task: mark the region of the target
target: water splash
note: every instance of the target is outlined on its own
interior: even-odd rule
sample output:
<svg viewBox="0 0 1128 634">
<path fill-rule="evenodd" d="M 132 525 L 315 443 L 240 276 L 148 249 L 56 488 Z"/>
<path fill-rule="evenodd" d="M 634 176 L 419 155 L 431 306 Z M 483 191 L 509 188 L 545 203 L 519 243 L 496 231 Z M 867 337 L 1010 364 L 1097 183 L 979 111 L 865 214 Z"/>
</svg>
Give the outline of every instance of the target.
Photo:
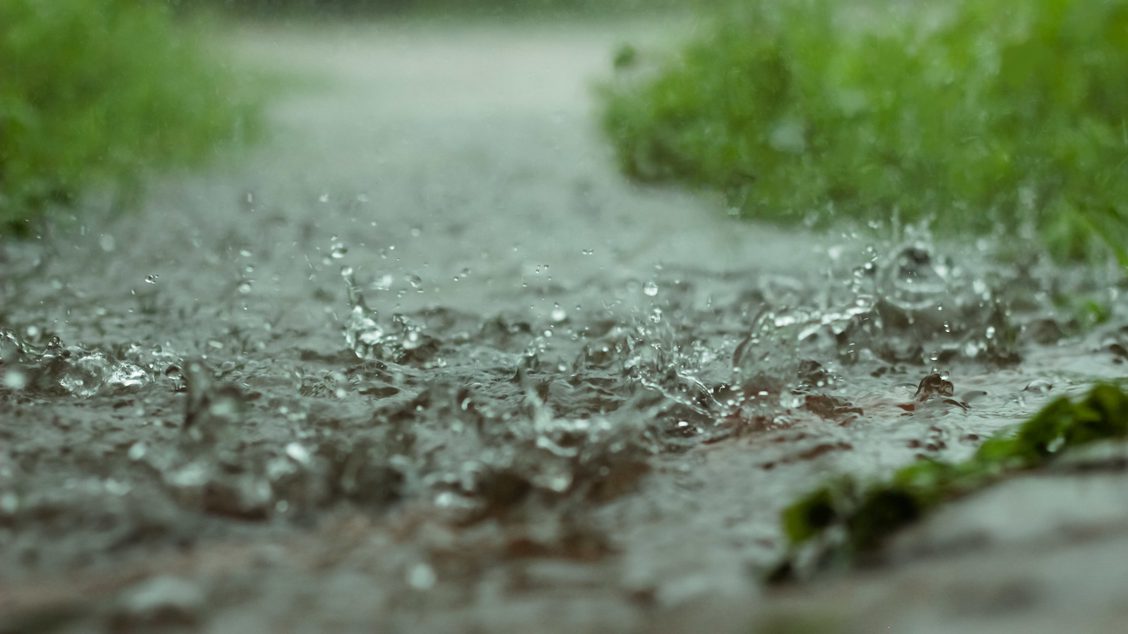
<svg viewBox="0 0 1128 634">
<path fill-rule="evenodd" d="M 82 398 L 126 393 L 139 390 L 152 381 L 152 370 L 132 361 L 116 357 L 111 352 L 64 344 L 57 336 L 44 336 L 45 343 L 37 343 L 21 338 L 12 330 L 0 329 L 0 366 L 6 378 L 3 386 L 10 390 L 42 395 L 66 394 Z"/>
<path fill-rule="evenodd" d="M 398 363 L 442 363 L 434 357 L 438 351 L 438 342 L 426 334 L 423 324 L 401 314 L 393 314 L 388 322 L 382 322 L 380 314 L 367 305 L 356 281 L 353 269 L 346 266 L 341 269 L 341 275 L 345 282 L 351 307 L 344 328 L 344 335 L 346 343 L 356 356 L 362 360 Z"/>
<path fill-rule="evenodd" d="M 61 534 L 80 526 L 145 527 L 156 538 L 184 535 L 216 521 L 298 521 L 341 506 L 378 516 L 400 506 L 423 509 L 459 526 L 524 518 L 537 530 L 536 552 L 575 552 L 576 542 L 598 554 L 611 551 L 576 515 L 648 485 L 647 477 L 675 457 L 740 437 L 764 471 L 801 470 L 804 463 L 854 459 L 865 464 L 966 450 L 1024 403 L 1046 395 L 1029 377 L 1021 377 L 1017 398 L 995 393 L 978 400 L 920 380 L 941 367 L 954 369 L 943 381 L 979 388 L 967 373 L 1012 367 L 1039 342 L 1055 341 L 1070 329 L 1051 302 L 1059 277 L 1038 278 L 1038 269 L 990 266 L 953 255 L 918 237 L 894 244 L 837 249 L 819 277 L 719 273 L 667 266 L 639 278 L 611 279 L 575 289 L 562 284 L 520 290 L 522 301 L 474 314 L 443 305 L 393 314 L 397 286 L 423 288 L 422 280 L 405 271 L 382 272 L 366 287 L 377 301 L 367 302 L 352 266 L 340 267 L 349 310 L 330 328 L 274 316 L 265 325 L 235 312 L 198 320 L 175 345 L 111 345 L 68 345 L 41 328 L 0 330 L 0 408 L 23 421 L 38 420 L 34 407 L 85 404 L 98 413 L 99 425 L 67 430 L 71 450 L 42 457 L 58 475 L 23 469 L 29 455 L 0 455 L 0 467 L 11 486 L 0 492 L 0 516 L 21 535 Z M 1056 326 L 1033 342 L 1033 324 L 1048 321 Z M 459 280 L 460 290 L 489 279 L 476 273 Z M 53 513 L 61 519 L 55 529 L 39 520 Z M 1108 330 L 1110 352 L 1124 338 Z M 318 294 L 329 315 L 333 293 Z M 922 425 L 892 425 L 906 415 Z M 34 550 L 43 538 L 25 538 Z"/>
</svg>

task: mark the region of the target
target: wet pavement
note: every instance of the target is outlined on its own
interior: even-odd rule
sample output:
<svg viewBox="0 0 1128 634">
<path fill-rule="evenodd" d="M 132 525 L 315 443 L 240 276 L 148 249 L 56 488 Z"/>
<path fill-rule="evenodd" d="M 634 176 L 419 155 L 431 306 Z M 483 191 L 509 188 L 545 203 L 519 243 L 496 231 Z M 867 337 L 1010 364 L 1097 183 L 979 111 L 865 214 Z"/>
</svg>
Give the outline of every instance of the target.
<svg viewBox="0 0 1128 634">
<path fill-rule="evenodd" d="M 1091 467 L 1015 481 L 951 507 L 892 546 L 884 568 L 783 590 L 766 589 L 759 578 L 786 550 L 776 518 L 786 503 L 835 472 L 878 477 L 923 456 L 956 460 L 970 455 L 983 439 L 1024 419 L 1053 396 L 1082 392 L 1094 379 L 1120 376 L 1126 352 L 1120 289 L 1104 271 L 1058 269 L 1037 256 L 1001 266 L 988 257 L 997 237 L 966 244 L 936 244 L 923 229 L 901 229 L 885 239 L 845 229 L 830 234 L 736 222 L 708 196 L 633 186 L 620 177 L 596 127 L 591 89 L 620 41 L 661 42 L 683 25 L 481 26 L 368 25 L 245 29 L 233 39 L 238 58 L 306 78 L 274 103 L 274 139 L 207 172 L 166 176 L 151 189 L 139 214 L 101 220 L 96 210 L 53 235 L 0 247 L 0 631 L 662 631 L 780 631 L 969 630 L 1058 631 L 1068 621 L 1107 631 L 1124 615 L 1118 563 L 1126 533 L 1121 454 L 1100 457 Z M 1110 306 L 1110 320 L 1092 329 L 1066 299 L 1082 294 Z M 936 371 L 954 388 L 917 390 Z"/>
</svg>

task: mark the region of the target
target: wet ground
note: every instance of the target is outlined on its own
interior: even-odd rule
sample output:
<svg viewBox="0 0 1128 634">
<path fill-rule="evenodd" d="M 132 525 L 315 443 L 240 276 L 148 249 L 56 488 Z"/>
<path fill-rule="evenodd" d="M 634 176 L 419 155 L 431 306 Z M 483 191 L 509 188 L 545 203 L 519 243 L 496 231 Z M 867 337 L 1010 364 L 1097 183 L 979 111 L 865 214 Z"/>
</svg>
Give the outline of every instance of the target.
<svg viewBox="0 0 1128 634">
<path fill-rule="evenodd" d="M 371 26 L 247 29 L 235 38 L 237 58 L 310 78 L 275 102 L 273 141 L 203 174 L 169 176 L 152 188 L 140 214 L 99 221 L 95 212 L 56 235 L 0 247 L 0 631 L 686 631 L 950 630 L 1060 631 L 1064 622 L 1110 631 L 1124 618 L 1123 542 L 1128 536 L 1121 451 L 1094 458 L 1092 464 L 1019 480 L 950 508 L 893 544 L 884 568 L 782 590 L 767 590 L 759 579 L 786 550 L 776 519 L 786 503 L 835 472 L 880 476 L 923 456 L 959 460 L 985 438 L 1027 417 L 1053 396 L 1080 392 L 1095 379 L 1120 376 L 1126 350 L 1119 287 L 1100 271 L 1056 269 L 1036 253 L 1002 266 L 988 257 L 1000 238 L 939 245 L 920 229 L 900 229 L 891 237 L 773 228 L 729 219 L 718 201 L 675 191 L 637 188 L 620 178 L 594 124 L 591 90 L 621 40 L 660 42 L 685 24 L 540 26 Z M 1106 324 L 1082 329 L 1086 313 L 1065 298 L 1087 296 L 1110 307 Z M 936 371 L 955 384 L 951 395 L 918 393 L 918 383 Z"/>
</svg>

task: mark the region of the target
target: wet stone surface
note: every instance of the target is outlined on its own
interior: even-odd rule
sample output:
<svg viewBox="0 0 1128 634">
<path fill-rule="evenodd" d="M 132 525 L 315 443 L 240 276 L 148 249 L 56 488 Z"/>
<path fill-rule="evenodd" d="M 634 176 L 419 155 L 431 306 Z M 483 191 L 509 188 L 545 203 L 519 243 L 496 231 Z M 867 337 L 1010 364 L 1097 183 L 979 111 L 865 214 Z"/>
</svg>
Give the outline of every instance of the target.
<svg viewBox="0 0 1128 634">
<path fill-rule="evenodd" d="M 706 622 L 716 606 L 739 630 L 773 605 L 758 588 L 758 577 L 783 550 L 777 512 L 794 497 L 836 471 L 878 476 L 921 457 L 960 459 L 1052 398 L 1122 372 L 1125 319 L 1118 286 L 1100 271 L 1058 269 L 1038 259 L 1000 266 L 989 258 L 991 243 L 937 245 L 924 230 L 903 230 L 894 238 L 818 235 L 732 222 L 706 202 L 682 194 L 638 189 L 620 180 L 593 128 L 586 81 L 602 72 L 618 31 L 547 27 L 535 33 L 478 27 L 458 31 L 353 27 L 336 31 L 246 31 L 235 40 L 241 56 L 332 79 L 331 87 L 289 93 L 273 110 L 278 137 L 239 163 L 204 174 L 170 178 L 151 192 L 140 215 L 81 222 L 31 242 L 0 244 L 0 611 L 16 629 L 50 621 L 51 627 L 270 631 L 284 622 L 310 631 L 377 623 L 387 630 L 526 631 L 556 614 L 560 631 L 627 630 Z M 1088 296 L 1111 307 L 1107 323 L 1089 330 L 1065 296 Z M 1028 601 L 1028 588 L 1005 586 L 998 603 Z M 642 38 L 660 36 L 662 28 L 629 26 Z"/>
</svg>

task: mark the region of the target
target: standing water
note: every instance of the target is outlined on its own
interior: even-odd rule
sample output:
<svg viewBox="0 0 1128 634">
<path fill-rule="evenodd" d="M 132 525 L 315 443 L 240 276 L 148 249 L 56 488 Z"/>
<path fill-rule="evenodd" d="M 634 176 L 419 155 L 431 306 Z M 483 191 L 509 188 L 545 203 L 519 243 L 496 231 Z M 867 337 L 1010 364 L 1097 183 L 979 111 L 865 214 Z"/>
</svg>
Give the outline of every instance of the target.
<svg viewBox="0 0 1128 634">
<path fill-rule="evenodd" d="M 18 628 L 198 625 L 221 631 L 267 631 L 300 621 L 314 631 L 376 625 L 382 631 L 648 631 L 668 613 L 723 596 L 757 604 L 758 578 L 784 550 L 777 514 L 789 501 L 835 472 L 879 476 L 921 457 L 959 459 L 1055 397 L 1117 373 L 1127 353 L 1118 328 L 1079 329 L 1079 313 L 1061 298 L 1085 295 L 1119 308 L 1117 290 L 1094 275 L 1057 270 L 1037 257 L 1003 267 L 985 256 L 993 243 L 943 244 L 914 229 L 880 240 L 737 223 L 697 197 L 631 186 L 618 176 L 594 126 L 589 89 L 623 32 L 577 27 L 246 31 L 238 41 L 242 57 L 329 79 L 327 85 L 286 95 L 272 111 L 277 139 L 240 162 L 201 175 L 170 177 L 152 191 L 139 213 L 0 248 L 0 609 Z"/>
</svg>

